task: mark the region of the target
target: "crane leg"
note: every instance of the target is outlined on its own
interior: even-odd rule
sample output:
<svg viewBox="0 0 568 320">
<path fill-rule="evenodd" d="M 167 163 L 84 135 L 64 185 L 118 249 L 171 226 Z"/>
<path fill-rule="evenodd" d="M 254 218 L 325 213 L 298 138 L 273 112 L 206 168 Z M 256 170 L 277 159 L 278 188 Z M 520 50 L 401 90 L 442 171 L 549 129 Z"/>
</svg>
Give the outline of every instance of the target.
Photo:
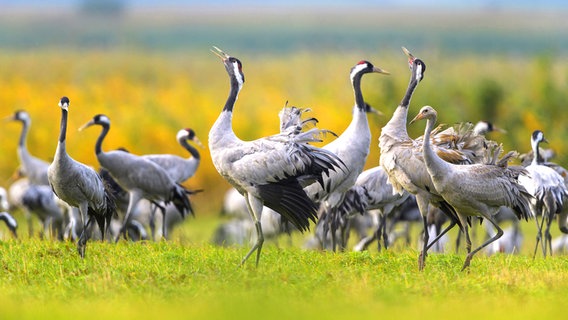
<svg viewBox="0 0 568 320">
<path fill-rule="evenodd" d="M 122 235 L 126 238 L 126 234 L 128 224 L 130 220 L 130 218 L 134 209 L 138 203 L 142 198 L 137 192 L 130 192 L 129 195 L 129 202 L 126 214 L 125 215 L 123 223 L 119 231 L 114 240 L 116 241 L 117 243 L 120 238 L 121 234 Z"/>
<path fill-rule="evenodd" d="M 551 246 L 552 237 L 550 231 L 551 226 L 553 219 L 555 213 L 549 213 L 546 220 L 547 224 L 544 235 L 545 247 L 545 257 L 547 249 L 551 256 L 552 256 L 552 244 Z"/>
<path fill-rule="evenodd" d="M 450 230 L 457 224 L 452 218 L 450 221 L 450 224 L 442 231 L 428 244 L 427 249 L 428 250 L 433 246 Z"/>
<path fill-rule="evenodd" d="M 83 258 L 84 258 L 87 240 L 88 238 L 88 229 L 94 217 L 92 216 L 86 221 L 85 221 L 87 216 L 88 208 L 87 204 L 85 203 L 84 203 L 80 205 L 79 209 L 81 218 L 81 222 L 83 226 L 81 234 L 77 243 L 77 248 L 78 252 L 82 259 Z"/>
<path fill-rule="evenodd" d="M 544 216 L 540 210 L 542 218 L 540 224 L 539 222 L 538 215 L 535 214 L 535 220 L 537 228 L 537 232 L 535 249 L 533 255 L 533 260 L 536 256 L 536 253 L 540 242 L 542 237 L 542 226 L 544 223 Z M 540 211 L 536 211 L 534 212 L 538 212 Z"/>
<path fill-rule="evenodd" d="M 155 227 L 156 229 L 155 217 L 155 213 L 157 209 L 157 206 L 153 204 L 152 206 L 151 204 L 151 209 L 150 213 L 149 224 L 151 232 L 151 236 L 154 241 L 156 241 L 156 232 Z"/>
<path fill-rule="evenodd" d="M 427 256 L 429 236 L 428 228 L 427 215 L 428 215 L 429 203 L 427 199 L 420 195 L 416 195 L 416 201 L 423 220 L 423 228 L 424 232 L 423 247 L 421 253 L 420 253 L 418 262 L 420 271 L 424 269 L 425 263 Z"/>
<path fill-rule="evenodd" d="M 503 235 L 503 231 L 495 221 L 489 214 L 483 217 L 491 222 L 497 231 L 494 237 L 487 240 L 481 245 L 472 251 L 468 253 L 465 260 L 463 265 L 462 270 L 463 271 L 469 267 L 471 260 L 476 253 L 491 243 L 497 240 Z M 466 242 L 470 244 L 469 245 L 471 248 L 471 240 L 469 235 L 468 226 L 466 223 L 464 226 L 464 233 L 466 238 Z"/>
<path fill-rule="evenodd" d="M 161 206 L 157 207 L 159 208 L 162 214 L 162 237 L 165 241 L 166 240 L 168 239 L 167 228 L 167 224 L 166 222 L 167 218 L 166 214 L 166 210 L 165 206 Z"/>
<path fill-rule="evenodd" d="M 261 200 L 253 196 L 246 194 L 247 204 L 252 221 L 253 220 L 256 230 L 257 234 L 257 238 L 255 243 L 247 254 L 242 260 L 240 265 L 242 266 L 256 250 L 256 266 L 258 267 L 259 261 L 264 239 L 262 228 L 260 220 L 260 215 L 262 214 L 263 204 Z"/>
</svg>

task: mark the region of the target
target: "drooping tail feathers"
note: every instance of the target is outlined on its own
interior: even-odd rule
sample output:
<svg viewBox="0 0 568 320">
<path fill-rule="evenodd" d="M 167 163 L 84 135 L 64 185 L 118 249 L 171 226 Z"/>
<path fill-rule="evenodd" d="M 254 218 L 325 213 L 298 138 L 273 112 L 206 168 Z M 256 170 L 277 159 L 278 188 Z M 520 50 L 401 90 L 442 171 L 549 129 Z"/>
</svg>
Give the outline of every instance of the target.
<svg viewBox="0 0 568 320">
<path fill-rule="evenodd" d="M 105 197 L 104 204 L 99 210 L 89 207 L 88 214 L 94 216 L 97 222 L 98 226 L 100 230 L 102 239 L 104 240 L 106 234 L 109 230 L 110 225 L 112 217 L 117 217 L 116 206 L 114 194 L 112 190 L 112 187 L 103 180 L 104 186 L 104 191 Z"/>
<path fill-rule="evenodd" d="M 171 191 L 170 197 L 168 202 L 172 202 L 176 208 L 179 213 L 181 214 L 182 218 L 185 218 L 188 212 L 193 216 L 195 215 L 193 208 L 190 201 L 189 196 L 203 191 L 202 189 L 196 190 L 189 190 L 185 188 L 180 184 L 176 184 Z"/>
</svg>

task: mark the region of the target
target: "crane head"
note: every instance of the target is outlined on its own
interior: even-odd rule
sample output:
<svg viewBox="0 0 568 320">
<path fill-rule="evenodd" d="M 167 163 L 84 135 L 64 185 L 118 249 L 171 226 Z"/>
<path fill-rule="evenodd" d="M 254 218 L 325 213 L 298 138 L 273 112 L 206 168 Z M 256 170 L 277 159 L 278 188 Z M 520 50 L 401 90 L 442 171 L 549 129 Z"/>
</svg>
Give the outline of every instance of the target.
<svg viewBox="0 0 568 320">
<path fill-rule="evenodd" d="M 426 68 L 425 64 L 421 59 L 417 58 L 404 47 L 402 47 L 403 52 L 407 55 L 408 58 L 409 68 L 413 74 L 413 78 L 418 82 L 419 82 L 423 79 Z"/>
<path fill-rule="evenodd" d="M 193 129 L 189 128 L 185 128 L 178 131 L 177 135 L 177 139 L 180 140 L 189 140 L 194 142 L 201 147 L 204 148 L 203 144 L 201 142 L 196 135 Z"/>
<path fill-rule="evenodd" d="M 227 71 L 231 77 L 234 77 L 241 86 L 245 80 L 244 78 L 244 74 L 242 70 L 242 64 L 240 60 L 227 54 L 217 47 L 213 46 L 212 52 L 220 58 L 223 62 Z"/>
<path fill-rule="evenodd" d="M 111 126 L 110 125 L 110 119 L 105 115 L 101 114 L 97 114 L 89 121 L 83 125 L 79 128 L 79 132 L 93 125 Z"/>
<path fill-rule="evenodd" d="M 70 102 L 68 97 L 64 96 L 60 99 L 58 106 L 65 110 L 68 110 L 69 104 Z"/>
<path fill-rule="evenodd" d="M 420 109 L 420 110 L 418 114 L 411 120 L 410 124 L 411 124 L 419 120 L 428 119 L 436 119 L 437 117 L 437 113 L 435 109 L 430 106 L 425 106 Z"/>
</svg>

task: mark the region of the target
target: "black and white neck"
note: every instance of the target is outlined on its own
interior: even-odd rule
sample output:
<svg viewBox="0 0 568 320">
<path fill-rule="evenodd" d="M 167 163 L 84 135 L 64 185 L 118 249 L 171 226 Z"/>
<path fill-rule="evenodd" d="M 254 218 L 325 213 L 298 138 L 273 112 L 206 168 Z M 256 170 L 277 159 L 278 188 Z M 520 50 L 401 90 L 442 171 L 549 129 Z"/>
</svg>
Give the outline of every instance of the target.
<svg viewBox="0 0 568 320">
<path fill-rule="evenodd" d="M 531 145 L 533 152 L 533 156 L 534 156 L 531 164 L 534 165 L 539 165 L 543 164 L 544 160 L 541 158 L 539 148 L 539 144 L 542 142 L 547 142 L 542 131 L 538 130 L 536 130 L 532 133 L 531 140 Z"/>
<path fill-rule="evenodd" d="M 365 103 L 362 92 L 361 87 L 361 80 L 363 75 L 369 73 L 377 73 L 390 74 L 387 71 L 376 67 L 368 61 L 363 60 L 359 62 L 351 69 L 350 76 L 354 93 L 355 104 L 359 111 L 364 112 L 368 112 L 372 111 L 369 105 Z"/>
<path fill-rule="evenodd" d="M 62 111 L 61 118 L 59 141 L 59 143 L 64 145 L 66 137 L 67 124 L 68 116 L 69 99 L 65 96 L 60 99 L 60 100 L 59 104 L 58 104 Z"/>
<path fill-rule="evenodd" d="M 413 56 L 407 49 L 403 47 L 403 51 L 408 57 L 409 67 L 411 71 L 411 75 L 408 87 L 406 92 L 400 104 L 400 106 L 404 107 L 408 107 L 413 94 L 416 88 L 419 83 L 423 78 L 426 67 L 425 63 L 421 60 Z"/>
<path fill-rule="evenodd" d="M 223 109 L 225 111 L 232 112 L 235 103 L 238 98 L 238 95 L 244 83 L 244 75 L 242 72 L 242 64 L 237 58 L 229 57 L 223 60 L 224 64 L 229 76 L 230 80 L 230 92 L 227 100 Z"/>
<path fill-rule="evenodd" d="M 178 131 L 177 135 L 177 139 L 180 144 L 183 147 L 191 154 L 191 156 L 197 160 L 200 160 L 200 155 L 196 148 L 190 145 L 187 141 L 193 141 L 199 144 L 201 144 L 200 143 L 196 136 L 194 131 L 192 129 L 186 128 L 187 129 L 182 129 Z"/>
</svg>

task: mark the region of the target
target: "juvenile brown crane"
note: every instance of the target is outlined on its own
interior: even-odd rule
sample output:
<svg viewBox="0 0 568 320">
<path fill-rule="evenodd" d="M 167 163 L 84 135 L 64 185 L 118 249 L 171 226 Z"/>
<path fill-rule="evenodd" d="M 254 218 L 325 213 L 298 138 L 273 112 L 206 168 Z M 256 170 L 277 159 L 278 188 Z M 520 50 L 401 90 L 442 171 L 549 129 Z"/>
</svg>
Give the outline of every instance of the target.
<svg viewBox="0 0 568 320">
<path fill-rule="evenodd" d="M 423 155 L 426 168 L 436 189 L 447 203 L 454 208 L 466 239 L 466 247 L 468 254 L 461 270 L 468 268 L 471 260 L 476 253 L 502 236 L 503 232 L 493 217 L 502 205 L 512 208 L 516 212 L 518 219 L 527 219 L 532 216 L 530 208 L 530 202 L 532 197 L 518 181 L 519 175 L 527 173 L 522 167 L 508 167 L 505 162 L 498 165 L 477 164 L 467 165 L 456 165 L 445 161 L 434 152 L 431 146 L 430 136 L 437 120 L 437 113 L 431 106 L 424 106 L 411 123 L 423 119 L 427 121 L 423 142 Z M 472 251 L 472 247 L 467 220 L 469 216 L 479 216 L 492 223 L 497 230 L 496 234 Z"/>
</svg>

